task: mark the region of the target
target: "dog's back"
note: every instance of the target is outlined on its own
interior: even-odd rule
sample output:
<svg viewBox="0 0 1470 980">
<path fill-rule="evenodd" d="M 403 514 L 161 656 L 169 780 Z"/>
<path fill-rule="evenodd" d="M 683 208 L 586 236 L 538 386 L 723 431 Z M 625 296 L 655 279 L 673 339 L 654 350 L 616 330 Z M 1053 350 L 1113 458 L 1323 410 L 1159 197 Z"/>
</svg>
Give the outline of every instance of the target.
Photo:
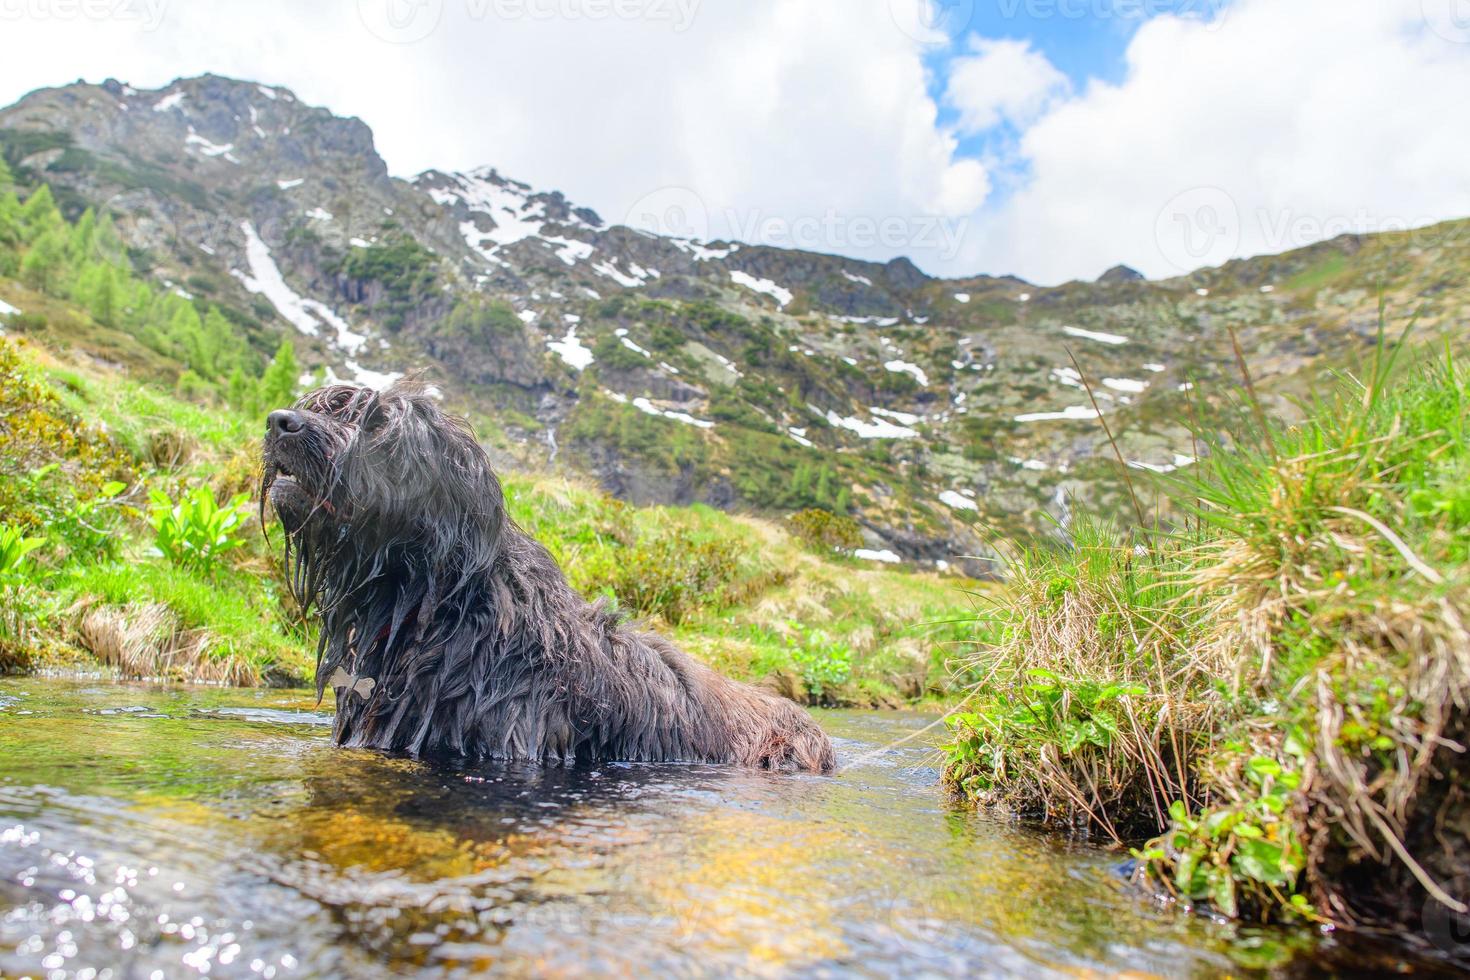
<svg viewBox="0 0 1470 980">
<path fill-rule="evenodd" d="M 392 652 L 370 642 L 359 649 L 353 672 L 337 668 L 332 680 L 337 693 L 336 740 L 341 744 L 426 755 L 449 754 L 491 759 L 524 759 L 565 764 L 609 760 L 662 762 L 697 761 L 781 770 L 832 771 L 836 761 L 830 740 L 801 706 L 726 677 L 699 663 L 663 637 L 634 628 L 600 601 L 589 603 L 573 591 L 547 551 L 516 529 L 507 529 L 504 555 L 479 588 L 478 608 L 466 609 L 449 641 L 432 650 L 406 645 Z"/>
</svg>

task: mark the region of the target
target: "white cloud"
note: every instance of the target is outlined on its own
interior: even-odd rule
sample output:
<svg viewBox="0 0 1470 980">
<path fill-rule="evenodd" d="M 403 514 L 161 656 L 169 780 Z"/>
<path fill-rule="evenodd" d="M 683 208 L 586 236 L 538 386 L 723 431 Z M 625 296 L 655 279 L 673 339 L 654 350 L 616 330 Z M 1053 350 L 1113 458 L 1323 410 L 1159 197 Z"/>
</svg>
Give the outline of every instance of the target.
<svg viewBox="0 0 1470 980">
<path fill-rule="evenodd" d="M 1463 166 L 1470 153 L 1470 128 L 1457 124 L 1470 83 L 1470 44 L 1450 42 L 1428 28 L 1418 0 L 1239 0 L 1223 10 L 1219 24 L 1162 16 L 1142 25 L 1128 47 L 1126 78 L 1118 85 L 1094 82 L 1074 98 L 1056 105 L 1024 133 L 1019 147 L 1031 177 L 1014 197 L 971 225 L 974 232 L 949 270 L 1011 271 L 1042 282 L 1093 276 L 1119 261 L 1158 277 L 1237 256 L 1281 251 L 1349 230 L 1377 230 L 1470 215 L 1470 185 Z"/>
<path fill-rule="evenodd" d="M 1068 89 L 1068 80 L 1047 58 L 1024 41 L 1005 39 L 995 41 L 973 36 L 970 43 L 970 54 L 956 59 L 951 63 L 944 96 L 944 101 L 958 111 L 960 131 L 971 134 L 983 132 L 1003 122 L 1024 126 L 1034 120 L 1050 102 Z"/>
<path fill-rule="evenodd" d="M 957 140 L 940 126 L 924 63 L 926 44 L 896 25 L 888 0 L 641 0 L 594 4 L 571 0 L 348 0 L 326 5 L 262 0 L 252 4 L 170 3 L 156 31 L 135 23 L 26 16 L 4 25 L 6 56 L 0 60 L 0 101 L 8 103 L 32 87 L 114 76 L 138 86 L 158 86 L 177 76 L 212 71 L 291 87 L 303 100 L 367 120 L 393 173 L 408 175 L 428 167 L 463 169 L 484 164 L 597 209 L 608 221 L 623 221 L 635 203 L 677 188 L 693 199 L 695 229 L 709 237 L 789 238 L 805 247 L 877 257 L 924 250 L 919 218 L 968 215 L 985 200 L 990 184 L 983 163 L 957 158 Z M 899 227 L 875 241 L 877 222 L 896 217 Z M 409 42 L 385 43 L 373 31 Z"/>
<path fill-rule="evenodd" d="M 144 88 L 207 70 L 289 86 L 305 100 L 369 122 L 394 173 L 487 164 L 596 208 L 609 220 L 677 212 L 703 236 L 755 239 L 882 260 L 904 253 L 935 274 L 1015 273 L 1043 283 L 1092 276 L 1121 261 L 1155 277 L 1235 255 L 1281 250 L 1352 228 L 1371 230 L 1470 214 L 1470 128 L 1455 123 L 1470 85 L 1470 46 L 1427 26 L 1424 0 L 1233 0 L 1214 23 L 1162 15 L 1142 23 L 1129 43 L 1123 81 L 1068 88 L 1042 55 L 1018 41 L 975 40 L 953 61 L 949 79 L 930 77 L 924 59 L 937 49 L 940 4 L 909 25 L 894 19 L 910 5 L 882 0 L 643 0 L 643 8 L 665 16 L 623 17 L 638 0 L 596 5 L 558 0 L 380 0 L 402 16 L 438 15 L 412 44 L 383 41 L 363 21 L 378 0 L 310 4 L 268 0 L 247 4 L 137 0 L 138 18 L 62 17 L 65 5 L 23 4 L 1 22 L 0 103 L 38 86 L 114 76 Z M 938 90 L 966 133 L 999 121 L 1017 129 L 1004 161 L 966 159 L 940 116 Z M 614 11 L 603 18 L 570 15 L 583 7 Z M 992 184 L 1014 189 L 1005 200 L 990 200 Z"/>
</svg>

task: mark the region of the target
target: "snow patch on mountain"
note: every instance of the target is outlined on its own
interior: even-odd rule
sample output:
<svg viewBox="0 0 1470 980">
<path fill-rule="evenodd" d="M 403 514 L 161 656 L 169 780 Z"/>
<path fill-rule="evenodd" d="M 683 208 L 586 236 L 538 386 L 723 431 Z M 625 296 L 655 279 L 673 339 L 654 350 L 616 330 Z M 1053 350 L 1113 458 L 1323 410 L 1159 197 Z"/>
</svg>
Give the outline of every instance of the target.
<svg viewBox="0 0 1470 980">
<path fill-rule="evenodd" d="M 1088 420 L 1098 418 L 1100 413 L 1092 407 L 1084 406 L 1069 406 L 1060 412 L 1046 412 L 1028 413 L 1015 416 L 1014 420 L 1018 422 L 1025 422 L 1059 420 Z"/>
<path fill-rule="evenodd" d="M 1197 461 L 1195 457 L 1186 454 L 1174 453 L 1172 463 L 1158 464 L 1133 460 L 1128 460 L 1128 467 L 1145 470 L 1162 474 L 1171 473 L 1181 468 L 1191 465 Z"/>
<path fill-rule="evenodd" d="M 888 418 L 905 426 L 913 426 L 922 421 L 922 417 L 918 415 L 875 407 L 869 409 L 871 414 Z"/>
<path fill-rule="evenodd" d="M 885 362 L 885 369 L 893 373 L 907 373 L 916 379 L 920 385 L 927 387 L 929 383 L 926 373 L 918 366 L 912 363 L 896 359 Z"/>
<path fill-rule="evenodd" d="M 699 419 L 681 411 L 662 409 L 655 405 L 647 397 L 637 397 L 632 400 L 632 405 L 639 410 L 647 414 L 666 418 L 704 429 L 711 429 L 715 427 L 715 422 Z"/>
<path fill-rule="evenodd" d="M 260 238 L 251 222 L 245 221 L 240 226 L 246 240 L 246 256 L 249 274 L 233 269 L 232 274 L 253 294 L 263 295 L 280 315 L 306 336 L 319 336 L 323 322 L 335 332 L 335 345 L 350 353 L 357 354 L 366 343 L 368 337 L 352 330 L 346 321 L 321 302 L 301 297 L 286 283 L 267 246 Z"/>
<path fill-rule="evenodd" d="M 380 391 L 384 390 L 403 377 L 402 372 L 378 372 L 363 367 L 353 360 L 349 359 L 346 363 L 346 368 L 351 373 L 355 383 Z"/>
<path fill-rule="evenodd" d="M 593 271 L 600 275 L 613 280 L 627 288 L 637 288 L 645 285 L 649 276 L 648 272 L 635 265 L 632 266 L 642 275 L 630 275 L 620 271 L 612 261 L 604 261 L 592 264 Z"/>
<path fill-rule="evenodd" d="M 593 352 L 582 343 L 576 334 L 578 318 L 574 320 L 568 317 L 569 329 L 565 336 L 558 341 L 547 341 L 547 347 L 555 353 L 566 363 L 577 371 L 581 371 L 592 364 L 594 360 Z"/>
<path fill-rule="evenodd" d="M 842 316 L 829 314 L 829 319 L 839 322 L 857 325 L 874 325 L 882 327 L 889 327 L 897 325 L 900 321 L 897 317 L 863 316 Z"/>
<path fill-rule="evenodd" d="M 627 328 L 619 328 L 615 331 L 615 335 L 620 339 L 623 346 L 641 355 L 646 358 L 652 359 L 652 354 L 627 336 L 628 332 Z"/>
<path fill-rule="evenodd" d="M 1130 343 L 1129 338 L 1113 334 L 1094 331 L 1067 325 L 1062 327 L 1062 331 L 1070 336 L 1092 340 L 1111 345 L 1118 345 Z"/>
<path fill-rule="evenodd" d="M 916 438 L 919 434 L 915 429 L 905 426 L 901 426 L 885 420 L 869 421 L 854 417 L 843 417 L 830 410 L 824 412 L 812 406 L 813 411 L 825 418 L 830 425 L 850 431 L 863 439 L 901 439 Z"/>
<path fill-rule="evenodd" d="M 939 493 L 939 501 L 952 509 L 961 510 L 978 511 L 978 504 L 974 501 L 953 490 L 947 490 Z"/>
<path fill-rule="evenodd" d="M 738 243 L 731 243 L 725 248 L 715 248 L 692 239 L 682 239 L 672 238 L 665 241 L 689 255 L 697 262 L 713 260 L 721 260 L 727 258 L 741 247 Z"/>
<path fill-rule="evenodd" d="M 198 152 L 207 157 L 222 157 L 228 161 L 236 164 L 240 162 L 233 154 L 234 144 L 216 144 L 195 132 L 191 125 L 185 139 L 185 148 L 193 146 L 198 148 Z"/>
<path fill-rule="evenodd" d="M 1067 367 L 1053 368 L 1049 375 L 1052 379 L 1063 385 L 1076 388 L 1083 388 L 1080 374 L 1075 368 Z"/>
<path fill-rule="evenodd" d="M 731 270 L 730 275 L 732 281 L 755 292 L 772 296 L 782 308 L 788 305 L 795 296 L 792 292 L 769 279 L 759 279 L 746 272 L 738 270 Z"/>
<path fill-rule="evenodd" d="M 550 245 L 555 247 L 555 252 L 558 259 L 568 266 L 574 266 L 579 262 L 590 258 L 595 251 L 595 246 L 583 241 L 556 236 L 537 236 Z"/>
</svg>

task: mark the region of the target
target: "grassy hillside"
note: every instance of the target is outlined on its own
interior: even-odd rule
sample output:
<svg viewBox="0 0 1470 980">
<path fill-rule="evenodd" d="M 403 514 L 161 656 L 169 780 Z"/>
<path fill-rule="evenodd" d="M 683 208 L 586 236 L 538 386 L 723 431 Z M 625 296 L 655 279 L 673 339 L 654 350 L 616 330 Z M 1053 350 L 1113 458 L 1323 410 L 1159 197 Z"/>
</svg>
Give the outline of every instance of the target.
<svg viewBox="0 0 1470 980">
<path fill-rule="evenodd" d="M 310 677 L 315 636 L 291 601 L 253 501 L 261 417 L 271 407 L 288 404 L 304 383 L 290 346 L 243 331 L 213 302 L 138 277 L 109 220 L 86 212 L 68 222 L 43 186 L 20 202 L 0 164 L 0 326 L 15 339 L 0 339 L 0 581 L 8 610 L 0 627 L 0 666 L 13 668 L 94 657 L 129 675 L 256 683 L 302 683 Z M 737 677 L 770 681 L 795 698 L 817 702 L 885 702 L 947 689 L 946 647 L 963 636 L 964 580 L 866 567 L 845 555 L 862 542 L 855 524 L 829 511 L 845 493 L 825 471 L 815 471 L 789 505 L 828 503 L 792 529 L 705 508 L 636 508 L 564 479 L 520 473 L 506 477 L 512 518 L 550 547 L 579 591 L 610 596 L 630 614 L 672 632 L 698 654 Z M 479 418 L 494 443 L 505 444 L 499 431 Z"/>
<path fill-rule="evenodd" d="M 0 583 L 7 612 L 0 626 L 0 664 L 9 669 L 101 661 L 126 675 L 248 683 L 304 683 L 311 675 L 315 636 L 289 599 L 272 544 L 262 535 L 251 493 L 257 474 L 258 419 L 223 406 L 190 402 L 154 384 L 135 382 L 79 350 L 63 351 L 24 340 L 0 338 Z M 964 579 L 873 568 L 829 550 L 812 549 L 779 525 L 704 508 L 635 508 L 562 478 L 510 473 L 505 486 L 515 521 L 550 547 L 581 591 L 611 595 L 631 614 L 669 631 L 698 655 L 739 678 L 770 681 L 795 698 L 828 703 L 886 703 L 947 689 L 944 659 L 965 612 Z M 14 305 L 38 298 L 1 279 L 0 294 Z M 52 305 L 51 313 L 84 316 Z"/>
<path fill-rule="evenodd" d="M 1249 399 L 1239 407 L 1246 424 L 1209 447 L 1208 462 L 1165 488 L 1188 521 L 1174 528 L 1122 527 L 1081 517 L 1065 541 L 1020 549 L 1014 557 L 1006 593 L 982 622 L 982 648 L 972 667 L 985 676 L 953 723 L 947 777 L 968 797 L 1065 824 L 1089 824 L 1122 841 L 1160 836 L 1137 851 L 1145 877 L 1186 904 L 1204 904 L 1227 915 L 1414 924 L 1428 903 L 1463 912 L 1470 834 L 1460 808 L 1466 785 L 1466 709 L 1470 702 L 1470 382 L 1461 339 L 1419 356 L 1383 346 L 1360 377 L 1342 376 L 1332 392 L 1300 406 L 1302 422 L 1278 424 Z"/>
</svg>

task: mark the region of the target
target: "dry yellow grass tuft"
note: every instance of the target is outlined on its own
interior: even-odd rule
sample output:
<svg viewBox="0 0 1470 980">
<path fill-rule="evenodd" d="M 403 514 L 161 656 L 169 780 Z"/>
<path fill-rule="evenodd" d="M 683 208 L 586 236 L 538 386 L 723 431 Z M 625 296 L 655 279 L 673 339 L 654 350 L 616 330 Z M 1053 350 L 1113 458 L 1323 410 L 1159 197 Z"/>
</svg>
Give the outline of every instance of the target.
<svg viewBox="0 0 1470 980">
<path fill-rule="evenodd" d="M 139 603 L 125 606 L 94 604 L 80 608 L 77 620 L 77 633 L 82 645 L 102 662 L 129 678 L 177 680 L 244 685 L 257 685 L 262 679 L 248 662 L 229 655 L 218 657 L 212 655 L 210 633 L 205 630 L 188 630 L 181 627 L 177 617 L 167 606 L 155 603 Z"/>
</svg>

